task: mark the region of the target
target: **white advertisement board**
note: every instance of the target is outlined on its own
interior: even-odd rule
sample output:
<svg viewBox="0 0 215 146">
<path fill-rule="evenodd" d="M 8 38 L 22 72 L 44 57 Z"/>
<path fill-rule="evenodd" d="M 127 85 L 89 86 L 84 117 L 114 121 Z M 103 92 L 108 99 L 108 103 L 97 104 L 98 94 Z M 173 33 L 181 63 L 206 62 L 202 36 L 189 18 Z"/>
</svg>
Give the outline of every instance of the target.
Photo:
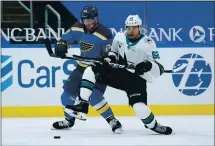
<svg viewBox="0 0 215 146">
<path fill-rule="evenodd" d="M 44 48 L 24 48 L 22 49 L 18 48 L 2 49 L 2 54 L 1 58 L 2 62 L 2 79 L 1 83 L 2 89 L 2 102 L 3 106 L 54 106 L 61 105 L 60 97 L 63 91 L 62 87 L 63 85 L 63 81 L 67 79 L 71 71 L 75 70 L 74 61 L 48 57 L 49 56 Z M 193 104 L 214 104 L 214 48 L 162 48 L 158 49 L 161 58 L 159 63 L 163 64 L 166 69 L 175 69 L 178 73 L 167 73 L 158 78 L 152 83 L 148 83 L 148 103 L 152 105 L 170 105 Z M 108 87 L 105 93 L 106 98 L 111 105 L 127 105 L 128 101 L 126 94 L 122 91 Z M 79 49 L 73 48 L 69 50 L 70 55 L 72 53 L 79 54 Z"/>
</svg>

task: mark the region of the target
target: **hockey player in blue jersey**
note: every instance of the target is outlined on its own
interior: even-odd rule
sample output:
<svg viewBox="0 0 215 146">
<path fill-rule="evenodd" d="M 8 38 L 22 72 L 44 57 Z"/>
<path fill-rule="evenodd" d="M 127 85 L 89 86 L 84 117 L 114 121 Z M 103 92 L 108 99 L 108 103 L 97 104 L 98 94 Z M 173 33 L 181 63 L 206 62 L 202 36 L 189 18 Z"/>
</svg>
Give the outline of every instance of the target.
<svg viewBox="0 0 215 146">
<path fill-rule="evenodd" d="M 59 57 L 63 58 L 68 51 L 69 46 L 75 42 L 78 42 L 80 45 L 81 56 L 89 57 L 92 58 L 96 58 L 103 57 L 107 51 L 109 51 L 113 38 L 111 31 L 106 27 L 98 22 L 98 12 L 96 7 L 92 6 L 85 6 L 81 13 L 81 21 L 74 24 L 69 32 L 61 36 L 61 40 L 58 40 L 55 46 L 55 54 Z M 97 83 L 91 95 L 90 105 L 98 111 L 111 127 L 114 133 L 122 133 L 122 126 L 120 122 L 115 118 L 113 113 L 109 105 L 103 96 L 107 86 L 102 84 Z M 74 104 L 76 99 L 77 95 L 79 95 L 82 78 L 83 73 L 87 66 L 86 62 L 78 62 L 77 68 L 74 70 L 63 87 L 64 91 L 61 96 L 61 100 L 64 107 L 69 104 Z M 64 129 L 69 128 L 73 126 L 75 122 L 75 118 L 68 114 L 64 112 L 65 120 L 59 121 L 53 123 L 53 127 L 56 129 Z"/>
<path fill-rule="evenodd" d="M 164 68 L 159 62 L 159 54 L 153 53 L 157 50 L 155 42 L 149 37 L 141 33 L 142 26 L 142 21 L 138 15 L 129 15 L 125 21 L 125 25 L 126 31 L 117 33 L 112 43 L 111 50 L 108 54 L 109 56 L 100 63 L 94 63 L 86 68 L 83 74 L 83 82 L 87 82 L 90 84 L 84 84 L 81 86 L 79 98 L 81 102 L 75 105 L 67 105 L 64 110 L 69 114 L 73 115 L 78 118 L 80 114 L 71 114 L 74 112 L 80 112 L 81 117 L 86 119 L 86 115 L 88 111 L 90 96 L 95 87 L 95 83 L 102 83 L 112 87 L 126 92 L 128 99 L 128 103 L 133 109 L 137 117 L 141 120 L 145 127 L 157 133 L 161 134 L 168 135 L 172 134 L 172 128 L 168 126 L 164 126 L 158 123 L 153 113 L 147 105 L 147 82 L 150 83 L 156 78 L 161 76 L 164 72 Z M 121 66 L 127 65 L 129 64 L 134 66 L 134 70 L 128 69 Z"/>
</svg>

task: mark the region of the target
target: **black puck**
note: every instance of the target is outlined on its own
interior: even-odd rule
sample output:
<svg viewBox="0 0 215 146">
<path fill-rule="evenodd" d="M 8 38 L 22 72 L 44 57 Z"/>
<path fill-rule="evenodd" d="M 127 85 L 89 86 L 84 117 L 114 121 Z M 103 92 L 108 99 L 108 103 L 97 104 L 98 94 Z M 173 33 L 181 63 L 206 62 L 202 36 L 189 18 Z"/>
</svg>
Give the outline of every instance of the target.
<svg viewBox="0 0 215 146">
<path fill-rule="evenodd" d="M 54 139 L 60 139 L 62 137 L 58 136 L 54 136 Z"/>
</svg>

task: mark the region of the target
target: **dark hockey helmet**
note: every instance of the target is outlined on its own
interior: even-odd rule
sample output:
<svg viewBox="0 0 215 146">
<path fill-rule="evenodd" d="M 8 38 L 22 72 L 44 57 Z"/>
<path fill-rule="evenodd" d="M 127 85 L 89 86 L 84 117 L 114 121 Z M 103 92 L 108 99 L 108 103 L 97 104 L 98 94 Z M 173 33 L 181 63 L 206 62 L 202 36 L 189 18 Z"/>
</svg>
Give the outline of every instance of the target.
<svg viewBox="0 0 215 146">
<path fill-rule="evenodd" d="M 82 9 L 81 14 L 81 21 L 83 21 L 83 19 L 92 19 L 96 17 L 98 17 L 98 11 L 96 7 L 94 6 L 86 6 Z"/>
</svg>

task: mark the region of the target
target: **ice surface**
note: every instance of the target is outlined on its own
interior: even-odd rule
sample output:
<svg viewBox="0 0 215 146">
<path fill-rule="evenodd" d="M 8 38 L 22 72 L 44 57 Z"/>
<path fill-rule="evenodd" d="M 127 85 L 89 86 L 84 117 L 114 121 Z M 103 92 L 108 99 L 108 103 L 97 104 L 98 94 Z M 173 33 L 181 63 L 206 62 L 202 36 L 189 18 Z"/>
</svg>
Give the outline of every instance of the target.
<svg viewBox="0 0 215 146">
<path fill-rule="evenodd" d="M 116 117 L 119 119 L 123 126 L 125 133 L 120 135 L 114 134 L 105 120 L 100 117 L 89 117 L 86 122 L 77 120 L 75 126 L 69 130 L 51 130 L 52 124 L 54 122 L 57 120 L 61 120 L 64 118 L 7 118 L 2 120 L 2 144 L 5 145 L 214 145 L 214 116 L 158 116 L 157 121 L 163 125 L 168 125 L 173 128 L 175 134 L 167 136 L 157 134 L 145 128 L 143 124 L 140 120 L 135 117 Z M 61 139 L 54 139 L 54 136 L 61 136 Z"/>
</svg>

